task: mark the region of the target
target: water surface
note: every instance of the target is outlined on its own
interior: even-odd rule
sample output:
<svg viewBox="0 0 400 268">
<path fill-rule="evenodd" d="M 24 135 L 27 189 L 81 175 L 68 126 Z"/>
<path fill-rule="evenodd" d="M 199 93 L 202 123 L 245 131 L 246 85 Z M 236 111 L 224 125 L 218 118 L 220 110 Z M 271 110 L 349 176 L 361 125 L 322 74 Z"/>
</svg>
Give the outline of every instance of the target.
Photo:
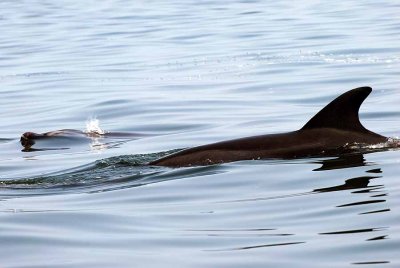
<svg viewBox="0 0 400 268">
<path fill-rule="evenodd" d="M 286 267 L 399 267 L 400 227 L 399 223 L 400 191 L 398 179 L 399 150 L 392 150 L 365 154 L 357 153 L 333 158 L 245 161 L 212 166 L 174 169 L 142 166 L 147 162 L 178 149 L 233 138 L 298 129 L 321 108 L 338 95 L 351 88 L 368 85 L 375 89 L 359 111 L 365 127 L 389 137 L 399 137 L 400 6 L 392 1 L 353 1 L 325 3 L 310 0 L 297 4 L 290 1 L 232 1 L 228 3 L 215 1 L 136 1 L 110 1 L 96 1 L 1 1 L 0 6 L 0 80 L 1 84 L 0 153 L 0 254 L 2 267 Z M 52 150 L 23 151 L 18 138 L 26 131 L 43 132 L 66 128 L 86 130 L 85 123 L 96 118 L 105 131 L 132 132 L 144 135 L 139 138 L 83 138 L 59 140 L 55 143 L 37 143 L 35 148 Z"/>
</svg>

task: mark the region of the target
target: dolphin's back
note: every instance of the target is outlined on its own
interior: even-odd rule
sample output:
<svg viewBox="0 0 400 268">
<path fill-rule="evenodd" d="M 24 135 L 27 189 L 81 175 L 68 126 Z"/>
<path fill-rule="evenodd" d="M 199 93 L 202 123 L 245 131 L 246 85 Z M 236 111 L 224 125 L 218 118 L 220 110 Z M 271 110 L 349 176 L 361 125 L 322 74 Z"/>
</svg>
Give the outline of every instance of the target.
<svg viewBox="0 0 400 268">
<path fill-rule="evenodd" d="M 304 125 L 300 130 L 286 133 L 257 136 L 226 141 L 200 146 L 184 150 L 149 163 L 151 165 L 174 166 L 172 167 L 214 164 L 241 160 L 274 158 L 292 158 L 331 154 L 335 153 L 340 148 L 347 144 L 357 143 L 368 144 L 374 144 L 387 141 L 387 138 L 366 129 L 360 122 L 358 113 L 362 103 L 371 92 L 371 87 L 361 87 L 349 91 L 341 95 L 327 105 Z"/>
</svg>

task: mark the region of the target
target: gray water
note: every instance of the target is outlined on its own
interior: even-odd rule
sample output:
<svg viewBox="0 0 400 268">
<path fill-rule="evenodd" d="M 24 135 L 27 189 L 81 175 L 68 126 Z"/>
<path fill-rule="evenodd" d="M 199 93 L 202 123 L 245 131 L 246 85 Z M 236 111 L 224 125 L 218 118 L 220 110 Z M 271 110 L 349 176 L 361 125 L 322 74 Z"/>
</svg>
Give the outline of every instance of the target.
<svg viewBox="0 0 400 268">
<path fill-rule="evenodd" d="M 177 149 L 239 137 L 288 131 L 300 128 L 314 114 L 336 96 L 354 87 L 369 85 L 375 89 L 360 110 L 361 120 L 367 128 L 389 137 L 399 137 L 400 103 L 400 5 L 394 1 L 344 1 L 336 2 L 302 1 L 115 1 L 0 1 L 0 104 L 2 115 L 0 119 L 0 267 L 385 267 L 400 267 L 400 192 L 399 173 L 400 151 L 392 150 L 365 154 L 359 153 L 332 158 L 244 161 L 204 167 L 178 168 L 147 167 L 143 164 Z M 45 132 L 64 128 L 86 130 L 85 123 L 96 118 L 103 130 L 140 133 L 140 138 L 73 138 L 35 144 L 36 151 L 23 151 L 18 138 L 26 131 Z"/>
</svg>

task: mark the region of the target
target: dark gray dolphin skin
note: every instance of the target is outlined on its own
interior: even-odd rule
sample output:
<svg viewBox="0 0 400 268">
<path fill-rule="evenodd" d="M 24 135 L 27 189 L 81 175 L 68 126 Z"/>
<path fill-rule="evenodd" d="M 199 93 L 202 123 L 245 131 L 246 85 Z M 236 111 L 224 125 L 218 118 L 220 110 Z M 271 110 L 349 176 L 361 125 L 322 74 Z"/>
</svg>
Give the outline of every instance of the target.
<svg viewBox="0 0 400 268">
<path fill-rule="evenodd" d="M 363 144 L 368 145 L 387 142 L 388 138 L 367 130 L 360 122 L 358 112 L 362 103 L 373 90 L 369 87 L 359 87 L 351 90 L 339 96 L 320 111 L 312 118 L 299 130 L 287 133 L 263 135 L 243 138 L 219 142 L 187 149 L 159 159 L 149 163 L 149 165 L 176 167 L 194 166 L 215 164 L 243 160 L 276 158 L 281 159 L 289 159 L 316 156 L 331 156 L 338 155 L 346 145 L 356 144 Z"/>
<path fill-rule="evenodd" d="M 26 148 L 30 148 L 31 146 L 35 144 L 35 141 L 44 139 L 57 138 L 57 137 L 62 138 L 94 138 L 98 137 L 105 138 L 122 138 L 135 139 L 148 136 L 147 134 L 143 134 L 126 132 L 107 132 L 103 134 L 88 132 L 72 129 L 62 129 L 60 130 L 52 131 L 44 133 L 26 132 L 21 135 L 20 141 L 22 146 Z"/>
</svg>

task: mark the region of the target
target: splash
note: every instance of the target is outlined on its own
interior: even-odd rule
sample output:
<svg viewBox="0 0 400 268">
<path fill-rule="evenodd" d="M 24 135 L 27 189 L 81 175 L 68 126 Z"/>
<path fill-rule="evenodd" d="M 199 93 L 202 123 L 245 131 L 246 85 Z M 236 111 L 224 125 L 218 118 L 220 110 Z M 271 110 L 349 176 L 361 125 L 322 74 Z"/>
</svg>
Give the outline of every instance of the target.
<svg viewBox="0 0 400 268">
<path fill-rule="evenodd" d="M 89 119 L 86 123 L 86 128 L 85 133 L 89 134 L 98 135 L 104 135 L 106 132 L 102 129 L 100 128 L 100 124 L 98 119 L 94 118 L 93 119 Z"/>
</svg>

